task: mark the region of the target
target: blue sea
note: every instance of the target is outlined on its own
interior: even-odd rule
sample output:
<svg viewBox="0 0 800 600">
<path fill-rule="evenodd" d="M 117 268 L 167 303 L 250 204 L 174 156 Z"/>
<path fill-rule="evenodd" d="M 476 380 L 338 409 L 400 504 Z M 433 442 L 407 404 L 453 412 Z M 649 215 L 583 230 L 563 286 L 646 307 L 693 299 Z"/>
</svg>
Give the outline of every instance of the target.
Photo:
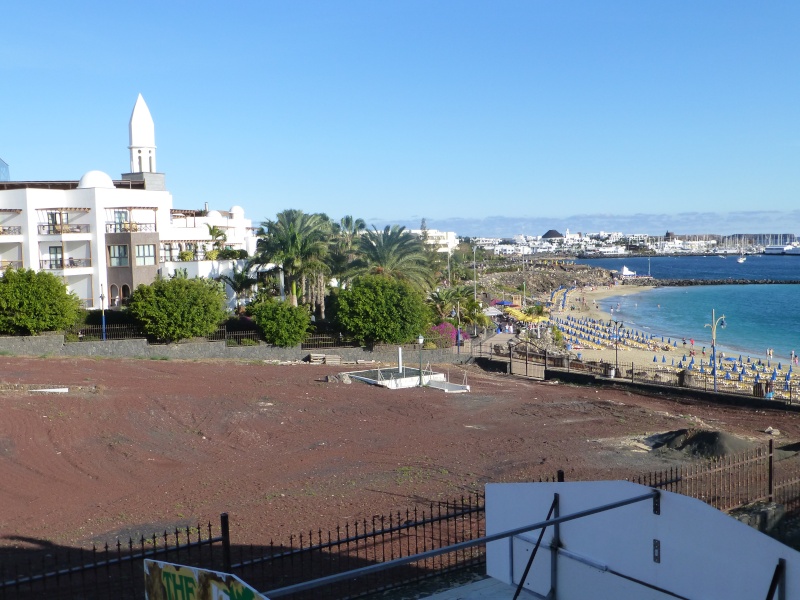
<svg viewBox="0 0 800 600">
<path fill-rule="evenodd" d="M 676 341 L 682 348 L 682 338 L 695 339 L 695 347 L 698 351 L 705 345 L 710 352 L 711 330 L 712 310 L 717 318 L 725 316 L 725 328 L 717 327 L 717 349 L 737 357 L 765 358 L 767 348 L 773 348 L 775 361 L 789 361 L 792 350 L 800 353 L 800 284 L 734 284 L 658 288 L 637 294 L 604 299 L 600 302 L 601 308 L 607 312 L 614 308 L 614 318 L 622 320 L 626 326 Z M 668 257 L 613 259 L 579 260 L 575 262 L 622 271 L 623 265 L 639 274 L 650 274 L 656 279 L 739 279 L 800 280 L 800 256 L 750 255 L 744 263 L 738 263 L 735 255 L 722 259 L 716 256 Z"/>
</svg>

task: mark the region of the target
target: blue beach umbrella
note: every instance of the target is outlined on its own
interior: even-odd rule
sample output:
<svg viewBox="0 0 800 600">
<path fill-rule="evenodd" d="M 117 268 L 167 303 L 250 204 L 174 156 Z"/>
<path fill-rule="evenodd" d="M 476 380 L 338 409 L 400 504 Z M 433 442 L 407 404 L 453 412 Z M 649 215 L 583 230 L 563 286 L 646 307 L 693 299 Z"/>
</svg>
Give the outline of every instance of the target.
<svg viewBox="0 0 800 600">
<path fill-rule="evenodd" d="M 741 373 L 739 373 L 738 381 L 741 382 L 743 381 L 743 374 Z"/>
<path fill-rule="evenodd" d="M 756 383 L 760 382 L 760 376 L 757 372 L 754 380 Z"/>
<path fill-rule="evenodd" d="M 660 362 L 665 363 L 666 363 L 666 358 L 663 354 L 662 357 L 662 361 Z"/>
<path fill-rule="evenodd" d="M 726 380 L 730 380 L 731 379 L 730 372 L 726 372 L 724 377 Z"/>
<path fill-rule="evenodd" d="M 782 370 L 782 366 L 780 362 L 779 362 L 777 366 L 777 368 L 780 372 Z"/>
<path fill-rule="evenodd" d="M 772 377 L 771 375 L 771 380 L 774 381 L 777 379 L 777 373 L 773 372 Z"/>
<path fill-rule="evenodd" d="M 658 362 L 657 359 L 656 355 L 654 355 L 653 360 L 653 362 Z"/>
<path fill-rule="evenodd" d="M 673 359 L 672 357 L 671 366 L 674 366 L 675 365 L 674 361 L 674 357 Z"/>
<path fill-rule="evenodd" d="M 683 361 L 687 360 L 686 359 L 686 355 L 684 354 L 682 358 Z"/>
<path fill-rule="evenodd" d="M 680 360 L 677 366 L 679 369 L 683 369 L 684 367 L 683 368 L 683 364 Z"/>
</svg>

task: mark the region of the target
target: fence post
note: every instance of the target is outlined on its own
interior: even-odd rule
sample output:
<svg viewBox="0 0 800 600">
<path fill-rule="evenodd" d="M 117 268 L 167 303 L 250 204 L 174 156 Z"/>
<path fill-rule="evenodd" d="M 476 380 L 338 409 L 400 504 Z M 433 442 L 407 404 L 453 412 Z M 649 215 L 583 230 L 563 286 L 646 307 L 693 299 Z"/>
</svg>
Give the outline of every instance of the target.
<svg viewBox="0 0 800 600">
<path fill-rule="evenodd" d="M 635 367 L 634 362 L 632 362 L 631 365 L 631 383 L 634 383 Z"/>
<path fill-rule="evenodd" d="M 774 493 L 774 441 L 771 437 L 769 440 L 768 453 L 768 499 L 771 503 L 773 501 Z"/>
<path fill-rule="evenodd" d="M 565 475 L 563 470 L 559 469 L 557 472 L 557 482 L 564 482 L 565 480 Z"/>
<path fill-rule="evenodd" d="M 230 573 L 231 569 L 231 551 L 230 544 L 229 521 L 228 513 L 221 513 L 220 517 L 221 527 L 222 546 L 223 572 Z"/>
</svg>

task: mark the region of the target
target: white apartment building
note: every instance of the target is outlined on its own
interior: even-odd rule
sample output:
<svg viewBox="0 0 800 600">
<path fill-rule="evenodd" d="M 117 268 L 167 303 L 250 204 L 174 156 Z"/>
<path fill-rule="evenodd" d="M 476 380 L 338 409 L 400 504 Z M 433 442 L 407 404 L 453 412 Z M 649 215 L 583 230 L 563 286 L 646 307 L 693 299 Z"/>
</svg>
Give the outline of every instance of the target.
<svg viewBox="0 0 800 600">
<path fill-rule="evenodd" d="M 171 194 L 166 190 L 164 174 L 156 172 L 156 150 L 153 120 L 143 98 L 139 95 L 130 118 L 130 172 L 115 181 L 101 171 L 89 171 L 78 181 L 0 182 L 0 271 L 10 268 L 45 270 L 63 278 L 69 290 L 75 293 L 88 308 L 105 306 L 110 307 L 123 303 L 138 285 L 151 283 L 159 273 L 170 275 L 178 267 L 187 268 L 189 275 L 220 275 L 231 268 L 231 262 L 202 261 L 212 244 L 209 225 L 219 227 L 226 236 L 224 247 L 254 252 L 256 241 L 251 221 L 245 218 L 243 209 L 235 206 L 228 211 L 174 209 Z M 181 251 L 192 251 L 193 262 L 175 263 Z M 200 267 L 197 260 L 208 264 Z"/>
<path fill-rule="evenodd" d="M 425 231 L 419 229 L 415 230 L 410 230 L 409 233 L 421 238 L 425 237 L 425 243 L 436 247 L 437 252 L 446 252 L 451 255 L 453 251 L 458 245 L 458 238 L 455 232 L 444 232 L 433 229 L 429 229 Z"/>
</svg>

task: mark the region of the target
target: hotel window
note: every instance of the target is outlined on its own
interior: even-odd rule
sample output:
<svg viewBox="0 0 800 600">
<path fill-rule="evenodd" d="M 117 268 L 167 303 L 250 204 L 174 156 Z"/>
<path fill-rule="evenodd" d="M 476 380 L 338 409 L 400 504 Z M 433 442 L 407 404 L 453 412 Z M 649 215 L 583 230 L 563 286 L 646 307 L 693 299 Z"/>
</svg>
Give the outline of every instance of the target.
<svg viewBox="0 0 800 600">
<path fill-rule="evenodd" d="M 128 245 L 111 245 L 108 247 L 109 253 L 109 266 L 114 267 L 121 267 L 129 265 L 128 258 Z"/>
<path fill-rule="evenodd" d="M 136 245 L 136 266 L 142 266 L 155 265 L 155 245 L 152 244 L 148 245 Z"/>
</svg>

